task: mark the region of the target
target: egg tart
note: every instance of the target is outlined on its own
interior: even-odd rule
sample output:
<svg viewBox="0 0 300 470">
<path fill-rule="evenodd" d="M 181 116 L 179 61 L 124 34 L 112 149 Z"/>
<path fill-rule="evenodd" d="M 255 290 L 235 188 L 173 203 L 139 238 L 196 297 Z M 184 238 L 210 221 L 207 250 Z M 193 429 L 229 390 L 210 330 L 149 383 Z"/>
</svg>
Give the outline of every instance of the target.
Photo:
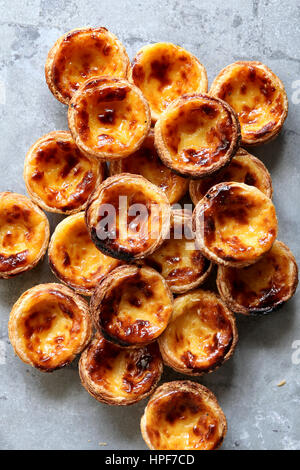
<svg viewBox="0 0 300 470">
<path fill-rule="evenodd" d="M 204 94 L 187 94 L 172 102 L 156 122 L 155 129 L 155 143 L 158 153 L 164 164 L 179 175 L 199 178 L 213 174 L 229 163 L 238 149 L 240 138 L 240 127 L 236 114 L 228 104 L 217 98 Z"/>
<path fill-rule="evenodd" d="M 141 429 L 142 435 L 148 447 L 152 450 L 214 450 L 220 447 L 225 437 L 227 430 L 227 423 L 226 418 L 214 394 L 204 386 L 194 382 L 184 380 L 165 383 L 159 387 L 157 389 L 148 402 L 141 420 Z"/>
<path fill-rule="evenodd" d="M 170 288 L 173 293 L 183 293 L 195 288 L 204 282 L 211 271 L 212 263 L 204 257 L 197 248 L 192 231 L 191 223 L 192 217 L 187 211 L 179 210 L 173 210 L 172 224 L 169 238 L 165 240 L 162 246 L 151 255 L 145 259 L 145 264 L 157 270 L 165 279 Z"/>
<path fill-rule="evenodd" d="M 14 305 L 10 314 L 9 323 L 9 339 L 16 353 L 22 361 L 44 372 L 50 372 L 63 367 L 72 362 L 76 355 L 82 351 L 89 341 L 92 333 L 91 322 L 87 302 L 70 289 L 60 284 L 51 283 L 37 285 L 23 293 Z"/>
<path fill-rule="evenodd" d="M 164 192 L 141 176 L 123 173 L 106 179 L 96 190 L 90 198 L 86 210 L 86 222 L 93 241 L 98 249 L 109 256 L 128 261 L 144 257 L 155 251 L 163 242 L 169 231 L 171 210 L 169 202 Z"/>
<path fill-rule="evenodd" d="M 211 177 L 195 180 L 191 180 L 189 184 L 189 191 L 192 201 L 195 205 L 203 198 L 210 188 L 216 184 L 227 181 L 232 181 L 244 183 L 248 185 L 256 187 L 270 198 L 271 198 L 273 193 L 271 176 L 264 164 L 260 160 L 249 153 L 245 149 L 240 148 L 235 155 L 227 167 Z"/>
<path fill-rule="evenodd" d="M 169 104 L 179 97 L 187 93 L 207 93 L 207 76 L 205 68 L 194 55 L 182 48 L 171 43 L 156 43 L 145 46 L 138 52 L 133 61 L 129 76 L 132 82 L 139 87 L 148 101 L 151 109 L 152 120 L 156 121 Z"/>
<path fill-rule="evenodd" d="M 125 173 L 140 174 L 152 183 L 159 187 L 166 195 L 168 198 L 171 205 L 177 202 L 184 196 L 187 191 L 189 182 L 188 180 L 177 175 L 163 164 L 159 158 L 154 145 L 154 134 L 152 129 L 144 141 L 142 147 L 137 151 L 135 153 L 124 159 L 110 162 L 110 175 Z"/>
<path fill-rule="evenodd" d="M 205 373 L 213 371 L 230 358 L 234 351 L 238 339 L 238 335 L 233 314 L 226 306 L 217 295 L 212 292 L 199 289 L 179 296 L 175 299 L 173 313 L 167 328 L 158 340 L 164 363 L 171 367 L 178 372 L 190 375 L 201 375 Z"/>
<path fill-rule="evenodd" d="M 283 242 L 276 240 L 273 245 L 270 251 L 263 256 L 257 263 L 251 266 L 239 269 L 218 266 L 217 283 L 218 289 L 221 296 L 224 301 L 232 311 L 246 315 L 259 314 L 263 314 L 268 313 L 281 306 L 293 296 L 296 290 L 298 282 L 298 268 L 294 257 L 291 251 Z"/>
<path fill-rule="evenodd" d="M 0 278 L 6 279 L 29 270 L 35 266 L 45 254 L 49 240 L 49 223 L 45 214 L 30 199 L 23 195 L 11 192 L 2 192 L 0 195 Z"/>
<path fill-rule="evenodd" d="M 275 208 L 270 198 L 253 186 L 235 182 L 223 182 L 212 187 L 197 205 L 193 214 L 193 227 L 199 247 L 203 254 L 217 264 L 240 268 L 257 262 L 264 254 L 270 250 L 277 236 L 277 220 Z"/>
<path fill-rule="evenodd" d="M 286 118 L 288 110 L 288 101 L 284 86 L 280 79 L 265 65 L 257 61 L 238 61 L 224 68 L 218 75 L 213 82 L 209 93 L 228 102 L 238 115 L 241 127 L 242 143 L 248 145 L 256 145 L 264 143 L 276 137 L 280 131 Z"/>
<path fill-rule="evenodd" d="M 148 104 L 141 92 L 136 86 L 123 79 L 108 77 L 101 77 L 88 80 L 75 92 L 69 105 L 68 116 L 69 127 L 77 146 L 87 155 L 97 159 L 108 160 L 118 159 L 126 157 L 139 149 L 147 135 L 151 124 L 150 112 Z"/>
<path fill-rule="evenodd" d="M 72 30 L 60 37 L 49 51 L 45 67 L 45 77 L 50 90 L 56 98 L 64 104 L 68 104 L 74 93 L 79 87 L 83 83 L 91 77 L 107 75 L 122 78 L 126 78 L 130 63 L 125 48 L 116 36 L 103 27 L 93 28 L 81 28 Z"/>
<path fill-rule="evenodd" d="M 67 214 L 74 213 L 84 209 L 88 198 L 97 185 L 101 183 L 104 179 L 106 170 L 105 163 L 99 162 L 84 155 L 77 147 L 74 142 L 70 133 L 65 131 L 55 131 L 47 134 L 42 137 L 31 147 L 26 156 L 24 166 L 24 177 L 27 190 L 33 201 L 46 211 Z"/>
<path fill-rule="evenodd" d="M 165 280 L 160 274 L 153 269 L 146 267 L 139 267 L 132 265 L 125 265 L 115 269 L 104 278 L 96 288 L 91 300 L 91 311 L 95 326 L 107 340 L 124 347 L 139 347 L 152 342 L 163 332 L 169 321 L 173 308 L 173 298 Z"/>
<path fill-rule="evenodd" d="M 71 287 L 78 293 L 88 296 L 92 294 L 97 284 L 104 276 L 122 263 L 121 261 L 107 256 L 100 252 L 95 246 L 91 239 L 85 223 L 84 212 L 81 212 L 67 217 L 58 224 L 51 238 L 48 251 L 50 268 L 59 280 Z"/>
<path fill-rule="evenodd" d="M 139 401 L 151 394 L 156 387 L 160 379 L 163 368 L 162 362 L 158 346 L 156 342 L 140 348 L 134 349 L 130 349 L 122 348 L 105 340 L 101 334 L 97 333 L 95 338 L 81 355 L 79 366 L 79 371 L 82 384 L 92 397 L 101 402 L 112 405 L 130 405 Z"/>
</svg>

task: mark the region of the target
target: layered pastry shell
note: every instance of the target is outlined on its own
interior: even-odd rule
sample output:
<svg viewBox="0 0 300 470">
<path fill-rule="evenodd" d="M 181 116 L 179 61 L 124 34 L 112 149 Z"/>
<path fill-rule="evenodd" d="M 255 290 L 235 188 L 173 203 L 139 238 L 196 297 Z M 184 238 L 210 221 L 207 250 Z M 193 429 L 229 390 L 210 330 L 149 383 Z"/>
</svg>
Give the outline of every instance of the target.
<svg viewBox="0 0 300 470">
<path fill-rule="evenodd" d="M 50 283 L 37 285 L 23 293 L 14 305 L 10 314 L 8 329 L 10 341 L 16 353 L 22 361 L 44 372 L 50 372 L 63 367 L 72 362 L 76 355 L 80 353 L 88 343 L 91 337 L 92 325 L 87 302 L 67 287 L 60 284 Z"/>
<path fill-rule="evenodd" d="M 68 109 L 68 117 L 69 127 L 75 142 L 79 149 L 87 155 L 102 160 L 112 160 L 126 157 L 138 150 L 149 132 L 151 121 L 149 106 L 139 88 L 123 79 L 104 76 L 88 80 L 74 93 Z"/>
<path fill-rule="evenodd" d="M 25 272 L 35 267 L 44 255 L 48 246 L 50 232 L 48 219 L 42 210 L 27 197 L 20 194 L 7 191 L 0 193 L 0 278 L 7 279 L 18 274 Z"/>
<path fill-rule="evenodd" d="M 271 200 L 256 187 L 236 182 L 223 182 L 212 187 L 194 209 L 193 218 L 193 228 L 199 248 L 207 258 L 218 264 L 239 268 L 247 266 L 256 262 L 267 252 L 271 249 L 277 235 L 277 220 L 275 208 Z"/>
<path fill-rule="evenodd" d="M 79 372 L 82 384 L 92 397 L 101 402 L 112 405 L 130 405 L 139 401 L 151 394 L 156 387 L 162 374 L 163 366 L 158 346 L 156 342 L 140 348 L 134 349 L 122 348 L 108 341 L 98 332 L 93 340 L 82 354 L 79 363 Z"/>
<path fill-rule="evenodd" d="M 154 133 L 152 128 L 139 150 L 125 159 L 111 161 L 109 169 L 111 176 L 120 173 L 125 173 L 140 174 L 152 183 L 159 187 L 168 197 L 170 204 L 173 204 L 177 202 L 184 196 L 188 189 L 189 181 L 176 174 L 162 163 L 155 148 L 154 141 Z"/>
<path fill-rule="evenodd" d="M 227 429 L 227 423 L 226 418 L 214 394 L 204 386 L 194 382 L 184 380 L 165 383 L 159 387 L 157 389 L 148 402 L 141 420 L 141 429 L 142 435 L 149 449 L 154 450 L 214 450 L 220 447 L 226 435 Z"/>
<path fill-rule="evenodd" d="M 256 61 L 239 61 L 225 67 L 218 75 L 213 82 L 210 89 L 210 94 L 218 97 L 228 102 L 238 115 L 241 127 L 242 140 L 242 144 L 247 145 L 258 145 L 269 141 L 276 137 L 280 131 L 286 118 L 288 110 L 288 101 L 284 86 L 280 79 L 263 63 Z"/>
<path fill-rule="evenodd" d="M 244 183 L 251 186 L 255 186 L 270 198 L 272 197 L 273 192 L 271 176 L 264 164 L 257 158 L 252 155 L 245 150 L 240 148 L 235 155 L 228 166 L 216 174 L 211 177 L 195 180 L 191 180 L 189 184 L 189 191 L 193 204 L 195 205 L 203 198 L 210 188 L 216 184 L 227 181 L 232 181 Z"/>
<path fill-rule="evenodd" d="M 182 176 L 200 178 L 211 175 L 228 164 L 237 151 L 240 140 L 240 126 L 236 115 L 232 108 L 224 101 L 206 94 L 186 94 L 171 103 L 157 121 L 155 127 L 155 144 L 160 157 L 165 165 Z"/>
<path fill-rule="evenodd" d="M 232 311 L 246 315 L 256 315 L 268 313 L 280 307 L 294 295 L 298 284 L 298 269 L 296 261 L 291 251 L 283 242 L 276 240 L 273 245 L 270 251 L 263 256 L 257 263 L 248 267 L 241 269 L 230 268 L 222 266 L 218 266 L 217 283 L 218 290 L 221 296 L 224 301 Z"/>
<path fill-rule="evenodd" d="M 180 296 L 175 299 L 173 313 L 167 328 L 158 340 L 164 363 L 172 368 L 176 371 L 184 374 L 197 376 L 215 370 L 232 356 L 238 339 L 238 335 L 233 314 L 215 293 L 206 290 L 198 289 Z"/>
<path fill-rule="evenodd" d="M 171 43 L 156 43 L 147 45 L 140 49 L 133 60 L 131 68 L 129 72 L 129 78 L 134 84 L 140 88 L 150 105 L 152 120 L 156 121 L 169 104 L 179 97 L 187 93 L 207 93 L 207 76 L 206 69 L 195 56 L 181 47 Z"/>
<path fill-rule="evenodd" d="M 165 279 L 156 271 L 148 267 L 139 267 L 132 265 L 124 265 L 113 270 L 97 285 L 91 300 L 91 312 L 96 329 L 100 331 L 106 339 L 120 346 L 134 348 L 146 345 L 157 339 L 167 326 L 173 310 L 173 298 Z"/>
<path fill-rule="evenodd" d="M 90 198 L 86 210 L 86 223 L 93 241 L 99 250 L 109 256 L 128 261 L 144 257 L 154 252 L 163 242 L 169 232 L 170 226 L 171 208 L 167 197 L 163 191 L 140 175 L 124 173 L 107 178 L 95 191 Z"/>
<path fill-rule="evenodd" d="M 24 164 L 24 178 L 27 190 L 32 200 L 46 211 L 67 214 L 75 213 L 84 209 L 87 203 L 88 198 L 95 188 L 105 179 L 106 173 L 105 163 L 97 161 L 83 154 L 77 147 L 70 133 L 66 131 L 54 131 L 45 135 L 36 141 L 29 150 L 26 156 Z"/>
<path fill-rule="evenodd" d="M 45 73 L 46 81 L 50 90 L 55 97 L 64 104 L 68 104 L 73 95 L 82 83 L 92 77 L 105 75 L 123 78 L 127 78 L 128 68 L 130 65 L 129 59 L 125 48 L 116 36 L 103 27 L 94 28 L 88 27 L 84 28 L 73 29 L 61 36 L 50 50 L 48 54 L 45 66 Z"/>
<path fill-rule="evenodd" d="M 192 213 L 187 211 L 178 209 L 172 211 L 170 236 L 164 242 L 154 253 L 145 259 L 145 264 L 155 269 L 164 277 L 172 292 L 176 294 L 183 293 L 195 288 L 204 282 L 210 273 L 212 268 L 212 263 L 202 255 L 197 246 L 194 235 L 192 231 Z"/>
<path fill-rule="evenodd" d="M 51 237 L 48 253 L 50 267 L 52 271 L 60 281 L 72 288 L 78 293 L 87 296 L 91 296 L 95 288 L 102 278 L 115 268 L 122 264 L 121 261 L 107 256 L 98 250 L 92 241 L 85 223 L 84 211 L 65 218 L 57 225 L 54 232 Z"/>
</svg>

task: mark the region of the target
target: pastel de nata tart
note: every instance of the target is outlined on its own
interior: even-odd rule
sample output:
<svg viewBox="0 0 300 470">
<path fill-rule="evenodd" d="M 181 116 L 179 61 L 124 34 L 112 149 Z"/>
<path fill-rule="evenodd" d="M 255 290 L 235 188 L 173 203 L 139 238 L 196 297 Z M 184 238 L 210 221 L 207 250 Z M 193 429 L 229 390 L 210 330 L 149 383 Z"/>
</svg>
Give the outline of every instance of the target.
<svg viewBox="0 0 300 470">
<path fill-rule="evenodd" d="M 139 401 L 151 394 L 156 387 L 162 374 L 163 366 L 158 346 L 156 342 L 146 346 L 135 349 L 130 349 L 122 348 L 104 339 L 100 333 L 97 333 L 94 339 L 82 354 L 79 363 L 79 372 L 82 384 L 92 397 L 101 402 L 112 405 L 130 405 Z"/>
<path fill-rule="evenodd" d="M 206 94 L 186 94 L 171 103 L 157 121 L 155 127 L 155 144 L 159 155 L 165 165 L 180 175 L 198 178 L 211 175 L 229 163 L 238 148 L 240 140 L 240 126 L 236 115 L 232 108 L 224 101 Z"/>
<path fill-rule="evenodd" d="M 191 225 L 192 220 L 191 213 L 181 210 L 173 210 L 172 215 L 172 224 L 170 234 L 161 247 L 145 259 L 145 264 L 157 270 L 164 277 L 172 292 L 176 294 L 186 292 L 202 284 L 211 272 L 212 263 L 204 257 L 197 247 L 195 241 Z"/>
<path fill-rule="evenodd" d="M 77 147 L 70 133 L 66 131 L 54 131 L 41 137 L 29 150 L 26 156 L 24 164 L 24 178 L 27 190 L 33 201 L 46 211 L 67 214 L 71 214 L 84 209 L 87 203 L 88 198 L 97 185 L 98 185 L 105 179 L 105 163 L 99 162 L 91 158 L 84 155 Z"/>
<path fill-rule="evenodd" d="M 152 342 L 165 330 L 173 310 L 173 298 L 165 280 L 158 272 L 148 267 L 139 267 L 132 265 L 125 265 L 115 269 L 104 278 L 96 288 L 91 300 L 91 311 L 95 326 L 107 340 L 120 346 L 133 348 L 143 346 Z"/>
<path fill-rule="evenodd" d="M 213 371 L 230 358 L 234 351 L 238 339 L 238 335 L 233 314 L 226 306 L 217 295 L 212 292 L 199 289 L 179 296 L 175 299 L 173 313 L 167 328 L 158 340 L 164 363 L 181 373 L 191 375 L 201 375 L 205 373 Z"/>
<path fill-rule="evenodd" d="M 30 199 L 23 195 L 11 192 L 2 192 L 0 195 L 0 278 L 6 279 L 34 268 L 44 255 L 48 245 L 50 232 L 48 219 L 44 213 Z"/>
<path fill-rule="evenodd" d="M 159 387 L 157 389 L 148 402 L 141 420 L 141 429 L 142 435 L 149 449 L 154 450 L 214 450 L 220 447 L 225 437 L 227 430 L 227 423 L 226 418 L 214 394 L 204 386 L 194 382 L 184 380 L 165 383 Z"/>
<path fill-rule="evenodd" d="M 23 293 L 14 305 L 10 314 L 9 323 L 9 339 L 16 353 L 22 361 L 44 372 L 50 372 L 63 367 L 72 362 L 76 355 L 80 353 L 88 343 L 91 337 L 92 325 L 87 302 L 67 287 L 60 284 L 51 283 L 37 285 Z"/>
<path fill-rule="evenodd" d="M 167 197 L 163 191 L 140 175 L 124 173 L 107 178 L 95 191 L 90 198 L 86 210 L 86 223 L 93 241 L 98 249 L 109 256 L 128 261 L 144 257 L 152 253 L 161 245 L 168 234 L 170 225 L 171 208 Z"/>
<path fill-rule="evenodd" d="M 59 223 L 51 237 L 48 253 L 49 259 L 49 264 L 51 269 L 58 279 L 79 293 L 88 296 L 92 294 L 96 286 L 105 275 L 122 263 L 121 261 L 107 256 L 100 252 L 96 247 L 92 241 L 85 223 L 84 211 L 67 217 Z"/>
<path fill-rule="evenodd" d="M 68 109 L 68 117 L 69 127 L 77 146 L 87 155 L 97 159 L 108 160 L 120 159 L 128 156 L 139 149 L 147 135 L 151 124 L 150 112 L 148 104 L 139 88 L 124 79 L 109 77 L 105 76 L 88 80 L 74 93 Z"/>
<path fill-rule="evenodd" d="M 50 90 L 56 98 L 64 104 L 68 104 L 73 95 L 82 83 L 92 77 L 105 75 L 123 78 L 126 78 L 130 63 L 125 48 L 116 36 L 103 27 L 93 28 L 88 27 L 71 30 L 59 38 L 50 50 L 46 61 L 45 70 L 45 77 Z"/>
<path fill-rule="evenodd" d="M 245 149 L 240 148 L 235 155 L 228 166 L 216 174 L 211 177 L 195 180 L 191 180 L 189 184 L 189 191 L 192 202 L 196 205 L 205 195 L 211 187 L 221 182 L 232 181 L 244 183 L 248 185 L 256 187 L 270 198 L 272 197 L 273 190 L 271 176 L 264 164 L 260 160 L 249 153 Z"/>
<path fill-rule="evenodd" d="M 207 76 L 205 68 L 194 55 L 182 48 L 171 43 L 155 43 L 143 47 L 136 55 L 133 61 L 129 74 L 131 81 L 140 88 L 150 105 L 152 120 L 156 121 L 169 104 L 179 97 L 187 93 L 207 93 Z"/>
<path fill-rule="evenodd" d="M 199 247 L 203 254 L 217 264 L 239 268 L 250 265 L 258 261 L 264 254 L 270 250 L 277 236 L 277 220 L 275 208 L 270 198 L 255 187 L 236 182 L 223 182 L 212 187 L 194 209 L 193 218 L 193 227 Z"/>
<path fill-rule="evenodd" d="M 154 134 L 152 129 L 144 141 L 141 148 L 127 158 L 111 162 L 109 169 L 111 175 L 122 173 L 140 174 L 152 183 L 159 187 L 168 197 L 170 204 L 176 203 L 184 196 L 187 191 L 189 182 L 188 180 L 177 175 L 163 164 L 158 156 L 157 152 L 154 145 Z"/>
<path fill-rule="evenodd" d="M 294 257 L 291 251 L 283 242 L 276 240 L 273 245 L 270 251 L 263 256 L 258 262 L 251 266 L 241 269 L 230 268 L 222 266 L 218 266 L 217 283 L 218 289 L 221 296 L 224 301 L 232 311 L 246 315 L 264 314 L 268 313 L 281 306 L 293 296 L 296 290 L 298 282 L 298 268 Z"/>
<path fill-rule="evenodd" d="M 238 115 L 241 127 L 242 143 L 248 145 L 256 145 L 264 143 L 276 137 L 280 131 L 286 118 L 288 110 L 288 101 L 284 86 L 280 79 L 265 65 L 257 61 L 238 61 L 226 67 L 220 72 L 211 85 L 210 94 L 228 102 Z"/>
</svg>

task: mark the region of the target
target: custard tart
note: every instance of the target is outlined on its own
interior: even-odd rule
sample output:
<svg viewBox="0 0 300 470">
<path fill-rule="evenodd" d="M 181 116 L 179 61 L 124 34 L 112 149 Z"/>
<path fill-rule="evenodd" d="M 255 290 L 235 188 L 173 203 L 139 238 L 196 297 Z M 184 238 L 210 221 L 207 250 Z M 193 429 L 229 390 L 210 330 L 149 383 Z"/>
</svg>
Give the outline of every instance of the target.
<svg viewBox="0 0 300 470">
<path fill-rule="evenodd" d="M 238 61 L 224 68 L 215 79 L 211 86 L 210 94 L 228 102 L 238 115 L 241 127 L 242 143 L 246 145 L 256 145 L 264 143 L 276 137 L 280 131 L 286 118 L 288 110 L 288 101 L 284 86 L 280 79 L 265 65 L 257 61 Z"/>
<path fill-rule="evenodd" d="M 103 160 L 110 160 L 123 158 L 138 150 L 149 132 L 151 121 L 149 105 L 138 88 L 124 79 L 114 78 L 105 76 L 88 80 L 74 93 L 68 109 L 68 120 L 70 129 L 76 144 L 82 152 L 89 156 Z"/>
<path fill-rule="evenodd" d="M 98 249 L 109 256 L 128 261 L 144 257 L 155 251 L 163 242 L 169 232 L 171 209 L 168 199 L 164 192 L 141 176 L 132 174 L 123 173 L 106 179 L 95 191 L 90 198 L 86 210 L 86 222 L 92 239 Z"/>
<path fill-rule="evenodd" d="M 179 97 L 187 93 L 207 93 L 207 76 L 205 68 L 194 55 L 182 48 L 171 43 L 155 43 L 143 47 L 136 55 L 133 61 L 129 76 L 130 80 L 141 89 L 150 106 L 153 121 L 156 121 L 169 104 Z"/>
<path fill-rule="evenodd" d="M 204 373 L 211 372 L 217 368 L 231 357 L 237 343 L 238 335 L 233 314 L 226 306 L 217 295 L 212 292 L 199 289 L 189 293 L 179 296 L 175 299 L 173 313 L 167 328 L 158 340 L 164 363 L 171 367 L 178 372 L 190 375 L 201 375 Z"/>
<path fill-rule="evenodd" d="M 73 95 L 80 85 L 90 78 L 103 75 L 126 78 L 130 64 L 125 48 L 116 36 L 103 27 L 93 28 L 81 28 L 72 30 L 60 37 L 49 51 L 45 67 L 45 77 L 50 90 L 56 98 L 64 104 L 68 104 Z"/>
<path fill-rule="evenodd" d="M 87 203 L 87 199 L 93 191 L 105 178 L 105 163 L 97 161 L 84 155 L 76 146 L 70 133 L 65 131 L 54 131 L 41 137 L 36 143 L 32 145 L 26 156 L 24 166 L 24 178 L 27 190 L 33 201 L 46 211 L 67 214 L 75 213 L 84 209 Z"/>
<path fill-rule="evenodd" d="M 104 278 L 96 288 L 91 300 L 91 311 L 95 326 L 107 340 L 124 347 L 139 347 L 152 342 L 165 330 L 173 310 L 173 298 L 165 280 L 160 274 L 153 269 L 146 267 L 139 267 L 132 265 L 125 265 L 115 269 Z"/>
<path fill-rule="evenodd" d="M 72 362 L 76 355 L 80 353 L 88 343 L 91 337 L 92 325 L 87 302 L 67 287 L 56 283 L 37 285 L 23 293 L 14 305 L 10 314 L 9 323 L 9 339 L 16 353 L 22 361 L 44 372 L 50 372 L 63 367 Z"/>
<path fill-rule="evenodd" d="M 189 186 L 189 191 L 192 202 L 196 205 L 205 195 L 211 187 L 221 182 L 232 181 L 244 183 L 248 185 L 256 187 L 270 198 L 272 197 L 273 190 L 271 176 L 264 164 L 260 160 L 249 153 L 245 149 L 240 148 L 235 155 L 227 167 L 211 177 L 204 178 L 200 180 L 191 180 Z"/>
<path fill-rule="evenodd" d="M 165 165 L 180 175 L 198 178 L 211 175 L 229 163 L 238 149 L 240 138 L 240 127 L 236 114 L 226 102 L 206 94 L 187 94 L 172 102 L 156 122 L 155 129 L 155 144 L 159 155 Z"/>
<path fill-rule="evenodd" d="M 217 283 L 218 289 L 221 296 L 224 301 L 232 311 L 246 315 L 264 314 L 268 313 L 281 306 L 293 296 L 296 290 L 298 282 L 298 268 L 294 257 L 291 251 L 283 242 L 276 240 L 273 245 L 270 251 L 266 254 L 254 265 L 240 269 L 218 266 Z"/>
<path fill-rule="evenodd" d="M 192 216 L 187 211 L 179 210 L 173 210 L 172 215 L 172 224 L 169 238 L 165 240 L 162 246 L 151 255 L 145 259 L 145 264 L 157 270 L 165 279 L 170 288 L 173 293 L 183 293 L 195 288 L 204 282 L 210 273 L 213 264 L 203 256 L 201 252 L 197 248 L 192 230 Z"/>
<path fill-rule="evenodd" d="M 235 182 L 223 182 L 212 187 L 194 209 L 193 218 L 193 227 L 199 247 L 203 254 L 217 264 L 239 268 L 247 266 L 256 262 L 267 252 L 271 249 L 277 235 L 277 220 L 275 208 L 270 198 L 253 186 Z"/>
<path fill-rule="evenodd" d="M 152 183 L 159 187 L 166 195 L 168 198 L 171 205 L 177 202 L 184 196 L 187 191 L 189 183 L 188 180 L 177 175 L 163 164 L 159 158 L 154 145 L 154 134 L 152 129 L 144 141 L 142 147 L 133 154 L 126 158 L 116 161 L 111 161 L 109 169 L 111 175 L 122 173 L 140 174 Z"/>
<path fill-rule="evenodd" d="M 46 216 L 30 199 L 23 195 L 11 192 L 2 192 L 0 195 L 0 278 L 7 279 L 15 275 L 22 273 L 31 269 L 37 264 L 44 255 L 48 246 L 50 230 L 48 220 Z"/>
<path fill-rule="evenodd" d="M 94 339 L 82 354 L 79 363 L 79 372 L 82 384 L 92 397 L 101 402 L 112 405 L 130 405 L 139 401 L 151 394 L 156 387 L 162 374 L 163 366 L 158 346 L 156 342 L 146 346 L 135 349 L 128 349 L 117 346 L 104 339 L 100 333 L 97 333 Z"/>
<path fill-rule="evenodd" d="M 57 277 L 61 281 L 79 293 L 88 296 L 92 294 L 96 286 L 102 278 L 115 268 L 122 264 L 121 261 L 107 256 L 100 252 L 95 246 L 91 239 L 85 223 L 84 212 L 82 212 L 67 217 L 58 224 L 51 238 L 48 252 L 50 268 Z"/>
<path fill-rule="evenodd" d="M 165 383 L 158 388 L 148 402 L 141 420 L 141 429 L 142 435 L 148 447 L 152 450 L 214 450 L 220 447 L 225 437 L 227 430 L 227 423 L 226 418 L 214 394 L 204 386 L 194 382 L 184 380 Z"/>
</svg>

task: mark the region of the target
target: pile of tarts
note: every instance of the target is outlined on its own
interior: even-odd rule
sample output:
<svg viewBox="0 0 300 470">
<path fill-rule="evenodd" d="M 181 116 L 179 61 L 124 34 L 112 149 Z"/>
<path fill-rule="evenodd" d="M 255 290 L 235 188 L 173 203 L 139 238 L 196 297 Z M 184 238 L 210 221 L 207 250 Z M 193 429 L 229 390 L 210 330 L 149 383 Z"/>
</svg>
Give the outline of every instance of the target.
<svg viewBox="0 0 300 470">
<path fill-rule="evenodd" d="M 188 380 L 168 382 L 158 387 L 164 364 L 191 378 L 214 371 L 233 355 L 238 337 L 234 314 L 259 315 L 271 312 L 293 296 L 298 282 L 297 264 L 289 248 L 277 239 L 277 220 L 272 198 L 272 178 L 263 163 L 242 147 L 266 143 L 277 136 L 286 118 L 288 105 L 283 83 L 271 70 L 260 62 L 240 61 L 228 66 L 219 73 L 208 91 L 206 69 L 193 54 L 171 43 L 157 43 L 143 47 L 130 64 L 125 48 L 117 38 L 105 28 L 85 28 L 71 31 L 58 39 L 48 54 L 45 70 L 47 83 L 54 96 L 68 107 L 69 131 L 54 131 L 40 138 L 29 150 L 25 158 L 24 177 L 30 199 L 7 191 L 0 194 L 1 237 L 0 242 L 0 276 L 6 279 L 33 268 L 48 250 L 50 268 L 61 283 L 38 284 L 22 294 L 13 307 L 9 318 L 9 337 L 16 353 L 23 361 L 47 373 L 69 364 L 80 352 L 79 373 L 83 387 L 99 402 L 114 405 L 130 405 L 152 394 L 141 420 L 142 435 L 150 449 L 216 449 L 221 445 L 227 430 L 226 418 L 213 393 L 199 383 Z M 67 215 L 57 226 L 49 241 L 49 223 L 43 210 Z M 217 265 L 216 291 L 202 287 L 212 270 L 213 264 Z M 174 205 L 188 193 L 194 205 L 193 212 Z M 136 218 L 137 212 L 130 212 L 135 205 L 146 207 L 148 218 Z M 115 218 L 105 220 L 107 204 L 114 208 Z M 79 295 L 91 296 L 90 303 Z"/>
</svg>

